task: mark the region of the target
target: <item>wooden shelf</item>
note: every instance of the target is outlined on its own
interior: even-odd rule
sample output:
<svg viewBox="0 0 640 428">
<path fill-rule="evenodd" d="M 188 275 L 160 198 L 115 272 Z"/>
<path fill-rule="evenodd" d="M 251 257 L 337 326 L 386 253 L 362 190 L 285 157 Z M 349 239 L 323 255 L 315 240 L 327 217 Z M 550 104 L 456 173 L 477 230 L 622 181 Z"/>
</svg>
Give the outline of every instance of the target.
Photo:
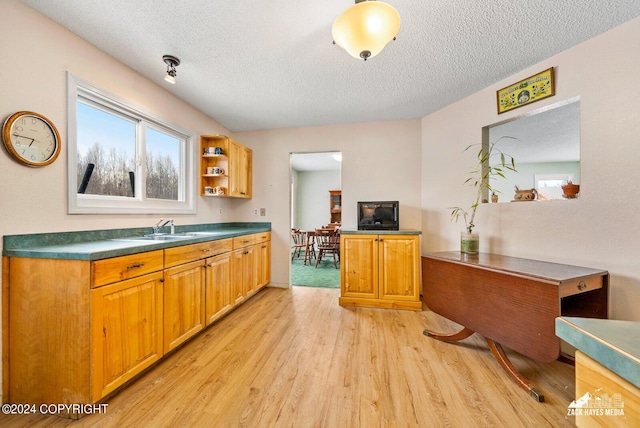
<svg viewBox="0 0 640 428">
<path fill-rule="evenodd" d="M 251 198 L 252 156 L 252 151 L 224 135 L 203 135 L 200 139 L 201 144 L 200 167 L 200 196 L 220 196 L 236 198 Z M 205 193 L 205 187 L 223 187 L 226 192 L 222 195 L 218 195 Z M 207 169 L 216 167 L 224 169 L 224 174 L 207 174 Z M 205 149 L 220 148 L 223 154 L 205 154 Z"/>
</svg>

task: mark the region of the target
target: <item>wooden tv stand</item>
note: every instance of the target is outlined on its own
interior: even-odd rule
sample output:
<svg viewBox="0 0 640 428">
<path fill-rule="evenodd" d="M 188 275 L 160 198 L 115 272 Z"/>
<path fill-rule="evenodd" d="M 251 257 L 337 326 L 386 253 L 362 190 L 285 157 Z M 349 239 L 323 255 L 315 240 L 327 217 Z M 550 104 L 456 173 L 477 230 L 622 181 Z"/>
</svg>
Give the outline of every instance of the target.
<svg viewBox="0 0 640 428">
<path fill-rule="evenodd" d="M 449 334 L 424 330 L 425 335 L 439 340 L 451 342 L 465 339 L 475 332 L 484 336 L 494 356 L 511 378 L 539 402 L 544 401 L 544 396 L 526 379 L 517 371 L 504 352 L 502 345 L 540 362 L 550 362 L 559 358 L 561 341 L 555 334 L 555 317 L 563 316 L 607 318 L 609 276 L 608 271 L 484 253 L 468 255 L 457 252 L 441 252 L 422 256 L 423 297 L 425 303 L 430 310 L 463 326 L 461 331 Z"/>
</svg>

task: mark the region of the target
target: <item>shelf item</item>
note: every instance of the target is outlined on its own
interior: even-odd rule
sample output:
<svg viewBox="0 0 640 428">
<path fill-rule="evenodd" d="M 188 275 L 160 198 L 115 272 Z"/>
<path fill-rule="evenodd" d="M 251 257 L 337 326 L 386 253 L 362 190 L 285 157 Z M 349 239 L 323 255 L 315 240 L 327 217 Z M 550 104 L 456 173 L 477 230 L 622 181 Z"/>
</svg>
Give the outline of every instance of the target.
<svg viewBox="0 0 640 428">
<path fill-rule="evenodd" d="M 252 150 L 223 135 L 203 135 L 201 138 L 200 195 L 207 196 L 243 198 L 248 199 L 252 197 Z M 214 169 L 220 169 L 221 173 L 210 173 Z"/>
</svg>

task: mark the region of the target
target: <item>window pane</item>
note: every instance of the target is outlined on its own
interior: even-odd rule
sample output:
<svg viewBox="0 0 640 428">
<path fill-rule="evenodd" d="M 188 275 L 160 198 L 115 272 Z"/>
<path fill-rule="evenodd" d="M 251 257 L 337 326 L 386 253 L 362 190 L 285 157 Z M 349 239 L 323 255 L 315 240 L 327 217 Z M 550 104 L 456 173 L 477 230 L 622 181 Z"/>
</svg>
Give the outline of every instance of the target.
<svg viewBox="0 0 640 428">
<path fill-rule="evenodd" d="M 146 128 L 146 150 L 147 154 L 146 161 L 146 196 L 149 198 L 173 200 L 179 200 L 179 195 L 180 183 L 179 179 L 180 175 L 180 154 L 182 141 L 175 137 L 151 128 Z"/>
<path fill-rule="evenodd" d="M 121 196 L 134 197 L 135 152 L 136 142 L 136 123 L 101 109 L 96 108 L 78 100 L 77 105 L 77 177 L 79 185 L 78 192 L 95 195 Z"/>
</svg>

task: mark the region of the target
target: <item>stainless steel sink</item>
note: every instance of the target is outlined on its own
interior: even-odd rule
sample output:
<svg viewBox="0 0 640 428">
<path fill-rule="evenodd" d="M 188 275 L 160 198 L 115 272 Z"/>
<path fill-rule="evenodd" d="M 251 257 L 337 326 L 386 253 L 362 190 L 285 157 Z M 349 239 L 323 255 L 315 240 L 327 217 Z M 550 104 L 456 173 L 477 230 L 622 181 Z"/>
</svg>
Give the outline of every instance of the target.
<svg viewBox="0 0 640 428">
<path fill-rule="evenodd" d="M 117 238 L 113 240 L 120 241 L 168 241 L 184 239 L 188 239 L 190 236 L 174 234 L 172 235 L 168 234 L 166 235 L 159 234 L 153 235 L 140 236 Z"/>
<path fill-rule="evenodd" d="M 165 241 L 172 241 L 185 240 L 190 238 L 210 236 L 214 236 L 223 234 L 228 233 L 223 231 L 195 231 L 193 232 L 188 232 L 172 234 L 151 234 L 143 236 L 137 236 L 117 238 L 112 239 L 118 241 L 137 242 L 144 241 L 142 242 Z"/>
<path fill-rule="evenodd" d="M 186 236 L 213 236 L 227 233 L 228 232 L 220 231 L 196 231 L 192 232 L 186 232 L 179 235 Z"/>
</svg>

